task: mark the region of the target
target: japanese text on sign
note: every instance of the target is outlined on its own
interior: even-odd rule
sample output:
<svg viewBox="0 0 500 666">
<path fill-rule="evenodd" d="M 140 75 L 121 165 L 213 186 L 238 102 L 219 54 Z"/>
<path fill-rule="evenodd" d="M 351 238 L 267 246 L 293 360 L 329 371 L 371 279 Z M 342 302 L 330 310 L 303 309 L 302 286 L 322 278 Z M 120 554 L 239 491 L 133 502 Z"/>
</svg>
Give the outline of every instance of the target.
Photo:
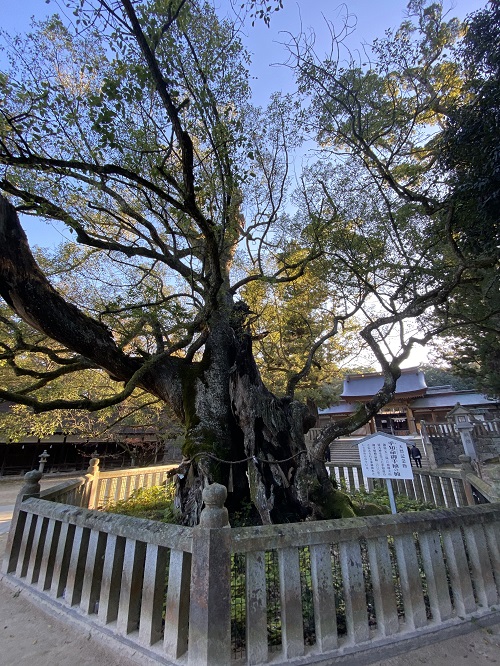
<svg viewBox="0 0 500 666">
<path fill-rule="evenodd" d="M 369 437 L 359 443 L 359 451 L 363 475 L 368 478 L 405 479 L 413 479 L 413 476 L 408 449 L 404 441 L 382 434 Z"/>
</svg>

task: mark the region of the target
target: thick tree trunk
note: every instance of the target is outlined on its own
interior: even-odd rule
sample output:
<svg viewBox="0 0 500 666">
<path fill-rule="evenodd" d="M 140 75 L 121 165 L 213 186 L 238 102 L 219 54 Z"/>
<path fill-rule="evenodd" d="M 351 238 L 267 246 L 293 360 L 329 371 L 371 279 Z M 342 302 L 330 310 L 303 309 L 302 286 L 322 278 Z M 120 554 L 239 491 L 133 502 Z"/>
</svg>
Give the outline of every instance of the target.
<svg viewBox="0 0 500 666">
<path fill-rule="evenodd" d="M 262 382 L 252 354 L 250 335 L 244 334 L 240 339 L 240 345 L 230 382 L 233 412 L 243 433 L 250 495 L 263 523 L 291 522 L 299 520 L 330 517 L 329 507 L 337 493 L 327 474 L 323 458 L 319 456 L 314 446 L 306 445 L 304 435 L 315 424 L 315 418 L 304 404 L 285 398 L 278 398 L 268 391 Z"/>
<path fill-rule="evenodd" d="M 229 487 L 228 505 L 230 509 L 239 510 L 243 504 L 251 502 L 263 524 L 342 516 L 343 510 L 339 509 L 338 494 L 327 474 L 324 462 L 313 446 L 306 447 L 304 435 L 316 421 L 306 406 L 286 398 L 276 398 L 263 384 L 253 357 L 250 336 L 234 318 L 229 326 L 219 322 L 209 337 L 203 360 L 187 369 L 184 375 L 184 405 L 186 429 L 186 442 L 183 450 L 184 460 L 177 476 L 179 507 L 187 524 L 197 524 L 201 508 L 201 492 L 205 484 L 217 481 Z"/>
<path fill-rule="evenodd" d="M 178 505 L 187 524 L 197 525 L 201 508 L 201 492 L 205 484 L 217 481 L 229 487 L 228 508 L 236 510 L 246 501 L 253 503 L 263 523 L 345 516 L 344 506 L 338 504 L 338 495 L 327 475 L 320 445 L 305 445 L 304 435 L 315 421 L 307 408 L 298 402 L 274 396 L 263 385 L 252 352 L 251 339 L 245 325 L 246 304 L 234 304 L 229 288 L 220 275 L 216 277 L 208 296 L 211 314 L 207 326 L 208 334 L 201 361 L 188 361 L 179 356 L 159 356 L 146 360 L 128 355 L 116 343 L 110 330 L 67 301 L 51 286 L 32 255 L 15 210 L 4 198 L 0 197 L 0 295 L 21 318 L 39 331 L 89 360 L 118 381 L 127 382 L 133 377 L 138 377 L 132 388 L 137 385 L 168 403 L 185 425 L 186 437 L 183 462 L 176 475 Z M 71 402 L 60 400 L 45 405 L 34 397 L 19 394 L 18 401 L 38 411 L 67 408 L 100 409 L 86 398 Z M 4 390 L 4 398 L 11 400 L 17 398 Z"/>
<path fill-rule="evenodd" d="M 231 462 L 244 457 L 243 438 L 232 410 L 229 389 L 229 378 L 236 354 L 235 336 L 229 320 L 230 308 L 224 308 L 212 315 L 210 331 L 201 361 L 186 364 L 181 373 L 183 404 L 183 420 L 185 427 L 185 442 L 183 448 L 183 463 L 177 476 L 178 492 L 177 503 L 183 514 L 183 521 L 192 526 L 198 523 L 201 507 L 201 492 L 207 483 L 218 482 L 228 486 L 232 470 Z M 239 474 L 235 481 L 239 497 L 248 496 L 246 481 Z"/>
</svg>

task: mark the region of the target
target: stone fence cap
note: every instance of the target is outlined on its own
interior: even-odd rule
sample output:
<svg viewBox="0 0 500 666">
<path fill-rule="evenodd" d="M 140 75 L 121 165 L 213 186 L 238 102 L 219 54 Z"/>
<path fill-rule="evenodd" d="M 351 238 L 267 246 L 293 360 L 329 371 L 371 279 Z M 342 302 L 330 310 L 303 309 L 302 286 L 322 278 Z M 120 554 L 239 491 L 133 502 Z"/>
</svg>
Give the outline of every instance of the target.
<svg viewBox="0 0 500 666">
<path fill-rule="evenodd" d="M 206 505 L 213 506 L 223 507 L 227 496 L 227 490 L 225 486 L 217 483 L 213 483 L 203 489 L 202 496 L 203 501 Z"/>
</svg>

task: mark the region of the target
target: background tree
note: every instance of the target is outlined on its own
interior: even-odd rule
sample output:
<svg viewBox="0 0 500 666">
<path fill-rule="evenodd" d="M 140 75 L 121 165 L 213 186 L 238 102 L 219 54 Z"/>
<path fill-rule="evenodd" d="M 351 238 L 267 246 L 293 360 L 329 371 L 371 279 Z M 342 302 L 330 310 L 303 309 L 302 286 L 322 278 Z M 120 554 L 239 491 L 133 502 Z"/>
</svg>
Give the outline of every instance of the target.
<svg viewBox="0 0 500 666">
<path fill-rule="evenodd" d="M 0 188 L 10 199 L 0 198 L 0 294 L 12 313 L 3 320 L 14 341 L 6 342 L 3 368 L 12 379 L 0 396 L 41 413 L 56 409 L 99 410 L 117 405 L 140 390 L 168 404 L 186 430 L 179 499 L 185 523 L 197 523 L 203 484 L 215 480 L 227 483 L 231 469 L 235 491 L 229 504 L 250 498 L 263 522 L 352 515 L 353 507 L 334 487 L 324 467 L 324 452 L 331 441 L 362 426 L 393 396 L 401 365 L 415 343 L 423 344 L 446 326 L 438 316 L 468 270 L 449 225 L 449 207 L 434 167 L 435 153 L 428 127 L 439 126 L 443 105 L 460 92 L 456 66 L 444 51 L 458 33 L 457 22 L 443 22 L 437 6 L 412 3 L 419 30 L 408 23 L 374 47 L 374 62 L 370 67 L 316 60 L 311 46 L 298 44 L 297 67 L 301 91 L 312 101 L 299 125 L 297 100 L 275 97 L 267 110 L 250 109 L 246 56 L 233 22 L 219 19 L 210 6 L 188 0 L 116 1 L 76 1 L 73 26 L 55 17 L 35 27 L 31 36 L 7 40 L 13 68 L 2 74 L 2 105 L 0 127 Z M 286 396 L 276 397 L 264 384 L 252 352 L 251 309 L 241 298 L 262 284 L 279 291 L 284 314 L 297 295 L 291 285 L 315 276 L 332 287 L 322 315 L 308 337 L 309 352 L 295 376 L 287 370 Z M 314 423 L 314 416 L 293 396 L 325 344 L 359 325 L 359 337 L 383 368 L 384 387 L 352 416 L 328 427 L 316 442 L 304 443 L 304 434 Z M 64 223 L 80 249 L 70 252 L 72 262 L 88 271 L 80 283 L 81 270 L 51 274 L 49 266 L 33 257 L 19 222 L 17 212 Z M 286 211 L 291 153 L 308 127 L 316 131 L 323 158 L 305 170 L 293 199 L 297 212 Z M 63 375 L 104 372 L 118 388 L 95 395 L 50 393 L 49 384 Z M 312 294 L 305 313 L 311 325 L 320 312 Z M 287 315 L 284 327 L 297 338 L 297 319 Z M 297 355 L 290 370 L 300 366 Z M 21 388 L 13 378 L 23 376 Z"/>
<path fill-rule="evenodd" d="M 95 412 L 88 412 L 76 409 L 57 409 L 36 413 L 28 406 L 15 403 L 0 414 L 0 429 L 3 436 L 12 442 L 22 441 L 27 437 L 45 438 L 55 433 L 77 436 L 84 442 L 89 438 L 115 442 L 121 450 L 126 452 L 140 464 L 151 464 L 166 446 L 180 435 L 181 431 L 179 422 L 166 404 L 147 392 L 136 389 L 129 398 L 120 403 Z M 65 350 L 21 321 L 15 323 L 10 320 L 7 306 L 0 306 L 0 371 L 1 387 L 19 396 L 36 393 L 38 400 L 77 400 L 82 398 L 97 400 L 115 393 L 114 382 L 102 370 L 83 365 L 78 373 L 71 364 L 67 372 L 65 364 L 70 360 Z M 154 434 L 153 446 L 144 442 L 143 433 Z M 60 247 L 57 263 L 63 266 L 65 253 Z M 122 435 L 125 430 L 128 434 L 138 431 L 132 443 L 129 436 Z"/>
<path fill-rule="evenodd" d="M 457 52 L 464 74 L 464 101 L 454 106 L 450 112 L 447 126 L 440 140 L 440 163 L 453 190 L 452 200 L 454 208 L 454 232 L 460 239 L 461 251 L 474 268 L 474 272 L 451 301 L 447 315 L 450 321 L 456 318 L 460 321 L 466 318 L 467 326 L 459 326 L 445 341 L 445 355 L 457 373 L 474 380 L 477 389 L 495 396 L 500 395 L 500 286 L 499 269 L 500 247 L 500 92 L 498 84 L 500 76 L 500 4 L 494 0 L 485 9 L 471 15 L 466 22 L 466 34 Z"/>
<path fill-rule="evenodd" d="M 343 297 L 335 292 L 339 286 L 328 279 L 331 273 L 328 262 L 318 260 L 306 267 L 302 276 L 290 282 L 274 284 L 262 282 L 252 283 L 243 290 L 242 294 L 251 311 L 250 320 L 255 358 L 266 386 L 278 396 L 291 396 L 302 401 L 308 401 L 319 407 L 326 407 L 338 398 L 342 377 L 348 364 L 354 362 L 361 349 L 356 333 L 356 323 L 349 318 L 345 321 L 336 319 L 343 306 L 338 302 Z M 305 251 L 292 243 L 287 252 L 288 261 L 294 252 L 296 261 Z M 335 328 L 339 334 L 322 341 L 323 335 Z"/>
<path fill-rule="evenodd" d="M 474 384 L 471 380 L 458 375 L 454 372 L 451 366 L 442 365 L 442 358 L 441 356 L 436 359 L 436 364 L 421 364 L 420 369 L 424 372 L 425 376 L 426 384 L 431 387 L 438 386 L 451 385 L 453 389 L 458 391 L 463 390 L 470 390 L 474 388 Z M 441 363 L 441 365 L 437 365 L 437 361 Z"/>
<path fill-rule="evenodd" d="M 497 156 L 498 132 L 492 131 L 498 124 L 497 55 L 492 55 L 498 44 L 498 28 L 493 26 L 494 11 L 479 14 L 477 29 L 467 30 L 455 19 L 444 21 L 442 5 L 418 0 L 408 4 L 408 20 L 396 31 L 387 30 L 385 38 L 375 41 L 372 51 L 365 54 L 367 62 L 355 61 L 348 51 L 343 62 L 341 38 L 336 41 L 327 57 L 318 57 L 313 39 L 304 37 L 292 41 L 289 47 L 302 94 L 311 101 L 303 120 L 305 128 L 323 145 L 322 158 L 311 175 L 310 190 L 316 188 L 317 211 L 330 199 L 330 208 L 334 213 L 344 191 L 353 192 L 353 183 L 360 182 L 362 187 L 354 188 L 360 198 L 347 211 L 359 209 L 364 194 L 368 193 L 368 204 L 350 218 L 357 224 L 362 220 L 364 250 L 360 256 L 373 257 L 366 265 L 375 269 L 363 276 L 367 289 L 388 313 L 388 321 L 393 323 L 406 304 L 419 302 L 418 291 L 458 277 L 456 284 L 419 324 L 419 331 L 457 331 L 455 342 L 462 336 L 481 336 L 484 354 L 494 368 L 493 341 L 498 341 L 497 279 L 498 209 L 491 191 L 499 170 L 489 161 L 478 180 L 470 157 L 458 170 L 457 159 L 469 154 L 466 142 L 461 147 L 457 137 L 466 118 L 473 121 L 479 148 L 476 159 L 488 147 Z M 479 209 L 479 188 L 482 192 L 484 205 L 492 203 L 489 220 L 481 211 L 482 222 L 478 224 L 466 212 L 472 208 Z M 490 105 L 484 127 L 471 109 L 478 104 L 475 93 Z M 487 35 L 475 55 L 469 50 L 470 39 L 479 39 L 479 33 Z M 485 233 L 488 239 L 480 250 L 474 238 Z M 346 265 L 338 244 L 331 251 Z M 490 85 L 488 91 L 484 88 L 486 71 Z M 477 89 L 479 68 L 484 73 Z M 465 131 L 471 141 L 474 132 Z M 485 189 L 486 177 L 491 187 Z"/>
</svg>

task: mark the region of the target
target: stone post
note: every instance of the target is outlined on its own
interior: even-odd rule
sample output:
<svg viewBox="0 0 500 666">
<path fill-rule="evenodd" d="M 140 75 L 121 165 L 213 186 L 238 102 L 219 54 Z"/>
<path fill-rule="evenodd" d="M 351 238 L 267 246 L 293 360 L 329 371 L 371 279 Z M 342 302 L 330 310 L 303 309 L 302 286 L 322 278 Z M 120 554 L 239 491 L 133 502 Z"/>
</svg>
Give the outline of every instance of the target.
<svg viewBox="0 0 500 666">
<path fill-rule="evenodd" d="M 47 451 L 46 448 L 39 457 L 39 466 L 38 471 L 42 473 L 43 473 L 45 466 L 50 455 Z"/>
<path fill-rule="evenodd" d="M 224 505 L 227 494 L 226 488 L 219 484 L 211 484 L 204 489 L 202 495 L 205 506 L 201 514 L 200 525 L 193 530 L 193 538 L 190 599 L 189 634 L 189 666 L 213 666 L 217 664 L 229 664 L 231 660 L 230 608 L 231 568 L 231 532 L 228 519 L 228 512 Z"/>
<path fill-rule="evenodd" d="M 420 432 L 424 449 L 427 456 L 429 467 L 432 471 L 438 468 L 435 457 L 433 446 L 431 441 L 427 432 L 425 420 L 421 420 L 420 424 L 421 428 Z"/>
<path fill-rule="evenodd" d="M 471 485 L 467 478 L 467 475 L 474 472 L 471 462 L 471 457 L 467 455 L 460 455 L 459 460 L 461 464 L 461 476 L 468 505 L 473 506 L 475 505 L 474 497 L 473 497 Z"/>
<path fill-rule="evenodd" d="M 226 487 L 218 483 L 214 483 L 206 487 L 202 493 L 202 498 L 205 505 L 201 513 L 199 526 L 207 528 L 219 528 L 230 527 L 229 522 L 228 512 L 224 504 L 227 497 L 227 491 Z"/>
<path fill-rule="evenodd" d="M 464 454 L 473 460 L 479 462 L 472 435 L 474 427 L 472 412 L 458 403 L 446 416 L 447 420 L 454 424 L 460 436 L 464 450 Z"/>
<path fill-rule="evenodd" d="M 461 438 L 464 449 L 465 454 L 469 456 L 472 459 L 477 460 L 478 458 L 475 447 L 472 437 L 472 432 L 474 427 L 472 423 L 466 424 L 457 424 Z"/>
<path fill-rule="evenodd" d="M 25 499 L 32 497 L 40 497 L 40 481 L 43 475 L 39 470 L 33 470 L 24 474 L 24 479 L 25 481 L 16 499 L 16 508 Z"/>
<path fill-rule="evenodd" d="M 96 503 L 97 505 L 98 499 L 97 494 L 99 482 L 99 458 L 94 457 L 90 459 L 86 477 L 87 477 L 87 481 L 90 485 L 90 491 L 88 495 L 88 499 L 87 508 L 92 509 L 97 508 Z"/>
<path fill-rule="evenodd" d="M 26 514 L 20 514 L 21 505 L 24 500 L 31 497 L 40 497 L 40 480 L 43 474 L 38 470 L 33 470 L 24 474 L 24 484 L 17 495 L 6 546 L 4 563 L 2 569 L 3 573 L 9 573 L 12 569 L 12 563 L 17 561 L 23 531 L 26 518 Z"/>
</svg>

